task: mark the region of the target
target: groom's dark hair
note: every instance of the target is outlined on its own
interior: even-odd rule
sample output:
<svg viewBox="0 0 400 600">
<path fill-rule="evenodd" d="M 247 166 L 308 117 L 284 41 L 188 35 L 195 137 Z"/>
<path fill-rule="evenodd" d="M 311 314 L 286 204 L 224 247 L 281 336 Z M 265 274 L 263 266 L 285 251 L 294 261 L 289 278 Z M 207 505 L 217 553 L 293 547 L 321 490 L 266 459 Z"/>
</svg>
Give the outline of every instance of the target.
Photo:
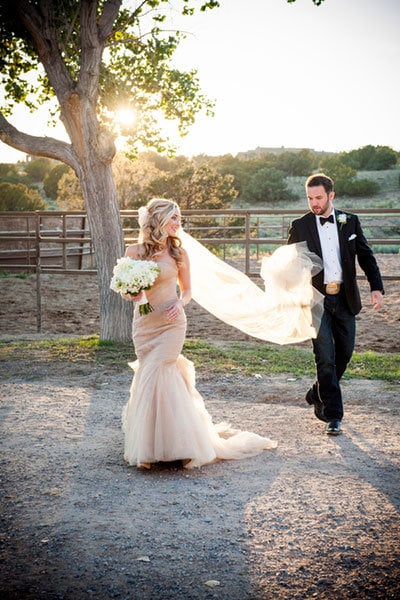
<svg viewBox="0 0 400 600">
<path fill-rule="evenodd" d="M 323 173 L 319 173 L 309 176 L 305 185 L 306 188 L 311 187 L 315 187 L 321 185 L 323 186 L 325 190 L 328 194 L 333 191 L 334 183 L 332 179 Z"/>
</svg>

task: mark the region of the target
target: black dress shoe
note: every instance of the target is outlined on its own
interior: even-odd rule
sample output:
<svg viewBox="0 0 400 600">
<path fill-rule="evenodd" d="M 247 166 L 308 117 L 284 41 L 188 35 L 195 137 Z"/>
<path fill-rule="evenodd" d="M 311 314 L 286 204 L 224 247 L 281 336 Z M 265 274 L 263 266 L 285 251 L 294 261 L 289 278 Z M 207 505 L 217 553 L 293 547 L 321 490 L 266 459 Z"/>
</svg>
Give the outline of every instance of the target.
<svg viewBox="0 0 400 600">
<path fill-rule="evenodd" d="M 322 402 L 318 399 L 316 399 L 313 393 L 312 389 L 309 389 L 306 395 L 306 400 L 309 405 L 313 405 L 314 407 L 314 413 L 316 417 L 320 420 L 324 422 L 328 421 L 325 417 L 323 413 L 323 406 Z"/>
<path fill-rule="evenodd" d="M 325 431 L 328 435 L 334 435 L 336 436 L 341 434 L 342 433 L 340 420 L 332 420 L 328 422 L 326 426 Z"/>
</svg>

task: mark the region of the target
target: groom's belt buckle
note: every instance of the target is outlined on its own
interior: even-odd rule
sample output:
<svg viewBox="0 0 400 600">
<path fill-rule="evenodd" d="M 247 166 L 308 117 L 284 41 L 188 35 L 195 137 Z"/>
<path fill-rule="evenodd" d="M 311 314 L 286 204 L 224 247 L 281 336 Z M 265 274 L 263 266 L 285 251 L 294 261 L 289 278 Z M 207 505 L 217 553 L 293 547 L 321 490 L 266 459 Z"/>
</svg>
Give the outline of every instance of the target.
<svg viewBox="0 0 400 600">
<path fill-rule="evenodd" d="M 326 294 L 333 295 L 337 295 L 340 291 L 341 284 L 338 282 L 330 282 L 332 283 L 327 283 L 325 288 Z"/>
</svg>

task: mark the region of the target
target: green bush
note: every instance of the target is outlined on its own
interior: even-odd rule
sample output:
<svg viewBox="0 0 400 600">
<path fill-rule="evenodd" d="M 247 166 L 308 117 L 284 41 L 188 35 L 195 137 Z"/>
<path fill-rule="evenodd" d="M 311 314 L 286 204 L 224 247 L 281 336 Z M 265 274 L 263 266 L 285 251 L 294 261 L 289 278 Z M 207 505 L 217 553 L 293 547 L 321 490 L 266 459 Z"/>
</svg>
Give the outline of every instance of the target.
<svg viewBox="0 0 400 600">
<path fill-rule="evenodd" d="M 265 203 L 283 200 L 290 200 L 297 199 L 297 195 L 290 190 L 287 185 L 284 172 L 273 167 L 265 167 L 257 171 L 243 188 L 241 200 L 250 203 Z"/>
<path fill-rule="evenodd" d="M 57 164 L 45 177 L 43 183 L 43 187 L 47 197 L 56 200 L 58 192 L 58 184 L 62 176 L 66 173 L 73 170 L 67 165 L 65 164 Z"/>
<path fill-rule="evenodd" d="M 42 182 L 44 178 L 51 170 L 53 164 L 51 160 L 47 158 L 42 157 L 33 160 L 25 164 L 24 168 L 28 181 L 33 182 Z"/>
<path fill-rule="evenodd" d="M 18 172 L 17 166 L 14 164 L 4 163 L 0 163 L 0 180 L 4 182 L 13 183 L 18 183 L 20 179 L 20 176 Z"/>
<path fill-rule="evenodd" d="M 347 181 L 343 182 L 343 194 L 354 197 L 358 197 L 373 196 L 377 194 L 380 188 L 379 184 L 375 181 L 367 179 L 352 179 Z"/>
<path fill-rule="evenodd" d="M 23 184 L 12 184 L 4 182 L 0 184 L 0 210 L 5 211 L 24 211 L 45 210 L 46 206 L 37 190 L 32 189 Z"/>
<path fill-rule="evenodd" d="M 346 153 L 342 153 L 342 159 L 345 164 L 357 170 L 385 170 L 394 167 L 398 162 L 399 153 L 387 146 L 376 146 L 368 145 L 363 147 Z"/>
</svg>

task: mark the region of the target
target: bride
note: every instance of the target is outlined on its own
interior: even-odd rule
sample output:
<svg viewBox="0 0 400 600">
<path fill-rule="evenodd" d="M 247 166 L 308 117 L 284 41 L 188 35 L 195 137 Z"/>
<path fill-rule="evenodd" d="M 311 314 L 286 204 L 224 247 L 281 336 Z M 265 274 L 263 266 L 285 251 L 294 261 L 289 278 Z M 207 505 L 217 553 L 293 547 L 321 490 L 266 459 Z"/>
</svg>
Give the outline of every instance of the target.
<svg viewBox="0 0 400 600">
<path fill-rule="evenodd" d="M 138 305 L 143 294 L 122 296 L 127 300 L 134 301 L 133 338 L 137 361 L 131 365 L 135 372 L 130 392 L 130 398 L 124 409 L 122 419 L 125 439 L 124 458 L 130 465 L 148 469 L 155 463 L 181 460 L 185 468 L 197 467 L 223 459 L 240 459 L 249 457 L 277 446 L 275 441 L 254 433 L 231 428 L 227 423 L 214 424 L 195 385 L 194 365 L 181 354 L 186 334 L 186 317 L 184 308 L 193 298 L 221 319 L 256 337 L 280 343 L 300 341 L 316 336 L 311 311 L 320 305 L 311 284 L 311 271 L 316 267 L 300 245 L 287 246 L 278 250 L 286 250 L 290 255 L 273 256 L 270 267 L 264 269 L 263 276 L 270 279 L 271 293 L 266 294 L 244 275 L 217 258 L 182 230 L 180 210 L 176 203 L 165 199 L 152 199 L 146 206 L 139 209 L 140 241 L 128 247 L 125 255 L 133 259 L 156 261 L 160 271 L 153 285 L 145 294 L 154 310 L 145 316 L 140 314 Z M 286 262 L 282 278 L 282 260 Z"/>
</svg>

